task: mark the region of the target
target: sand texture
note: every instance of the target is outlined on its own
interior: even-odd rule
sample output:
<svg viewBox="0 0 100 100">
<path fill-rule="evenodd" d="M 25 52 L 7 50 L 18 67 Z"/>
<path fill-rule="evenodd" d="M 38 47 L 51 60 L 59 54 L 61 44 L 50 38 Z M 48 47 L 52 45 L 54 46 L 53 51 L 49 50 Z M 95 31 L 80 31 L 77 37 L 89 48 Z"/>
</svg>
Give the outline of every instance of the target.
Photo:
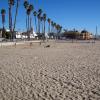
<svg viewBox="0 0 100 100">
<path fill-rule="evenodd" d="M 41 45 L 37 44 L 33 44 L 31 47 L 26 46 L 8 47 L 4 47 L 0 48 L 0 100 L 100 100 L 100 42 L 94 43 L 96 44 L 88 43 L 59 43 L 51 42 L 49 48 L 44 48 L 45 43 Z"/>
</svg>

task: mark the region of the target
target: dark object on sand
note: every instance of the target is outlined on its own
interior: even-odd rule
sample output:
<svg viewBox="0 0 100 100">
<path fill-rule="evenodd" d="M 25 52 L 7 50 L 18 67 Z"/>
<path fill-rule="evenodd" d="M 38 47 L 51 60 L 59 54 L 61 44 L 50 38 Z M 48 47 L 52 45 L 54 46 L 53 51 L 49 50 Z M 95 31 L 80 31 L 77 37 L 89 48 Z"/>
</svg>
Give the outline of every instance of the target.
<svg viewBox="0 0 100 100">
<path fill-rule="evenodd" d="M 50 45 L 46 45 L 45 48 L 51 47 L 50 46 Z"/>
<path fill-rule="evenodd" d="M 41 46 L 41 41 L 40 44 Z"/>
<path fill-rule="evenodd" d="M 30 46 L 32 46 L 32 42 L 30 42 Z"/>
</svg>

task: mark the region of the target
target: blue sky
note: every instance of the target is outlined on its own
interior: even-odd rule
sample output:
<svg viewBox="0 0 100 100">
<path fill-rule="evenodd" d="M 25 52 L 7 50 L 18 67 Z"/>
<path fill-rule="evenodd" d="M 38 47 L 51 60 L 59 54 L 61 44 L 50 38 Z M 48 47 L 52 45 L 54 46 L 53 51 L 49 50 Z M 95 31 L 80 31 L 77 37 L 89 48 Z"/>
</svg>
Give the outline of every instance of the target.
<svg viewBox="0 0 100 100">
<path fill-rule="evenodd" d="M 71 29 L 75 28 L 79 30 L 79 31 L 83 29 L 86 29 L 91 32 L 95 34 L 96 26 L 98 26 L 98 33 L 100 33 L 100 0 L 28 0 L 29 2 L 33 4 L 36 10 L 39 10 L 37 9 L 42 8 L 45 13 L 46 13 L 49 18 L 50 18 L 55 22 L 63 26 L 63 28 L 70 29 Z M 23 4 L 24 0 L 19 0 L 21 1 L 20 4 L 19 11 L 17 19 L 17 23 L 16 30 L 20 30 L 21 31 L 25 30 L 25 20 L 26 16 L 25 14 L 25 10 L 23 6 Z M 8 0 L 0 0 L 0 9 L 3 8 L 7 9 L 6 10 L 6 22 L 5 26 L 8 27 Z M 2 27 L 1 20 L 1 15 L 0 18 L 0 27 Z M 34 21 L 34 16 L 33 18 L 33 23 Z M 34 22 L 33 25 L 34 27 Z M 48 27 L 47 24 L 46 26 Z M 14 9 L 13 10 L 14 12 Z"/>
</svg>

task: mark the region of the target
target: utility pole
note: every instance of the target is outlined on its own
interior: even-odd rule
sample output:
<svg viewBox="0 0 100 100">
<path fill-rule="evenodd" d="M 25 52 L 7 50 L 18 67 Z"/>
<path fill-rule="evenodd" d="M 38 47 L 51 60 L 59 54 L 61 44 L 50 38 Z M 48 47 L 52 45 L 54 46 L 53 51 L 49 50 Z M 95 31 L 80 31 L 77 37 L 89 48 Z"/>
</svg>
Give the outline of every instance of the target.
<svg viewBox="0 0 100 100">
<path fill-rule="evenodd" d="M 98 27 L 96 25 L 96 32 L 94 38 L 94 44 L 97 38 L 98 31 Z"/>
<path fill-rule="evenodd" d="M 96 30 L 95 39 L 97 39 L 98 31 L 98 27 L 96 25 Z"/>
</svg>

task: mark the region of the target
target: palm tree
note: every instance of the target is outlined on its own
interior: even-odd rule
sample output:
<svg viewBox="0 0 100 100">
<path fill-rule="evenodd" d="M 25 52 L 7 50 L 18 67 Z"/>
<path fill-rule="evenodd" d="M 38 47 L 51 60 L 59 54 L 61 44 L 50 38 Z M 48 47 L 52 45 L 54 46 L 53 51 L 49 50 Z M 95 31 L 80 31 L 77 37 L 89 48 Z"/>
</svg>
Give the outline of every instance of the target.
<svg viewBox="0 0 100 100">
<path fill-rule="evenodd" d="M 28 34 L 27 32 L 28 38 L 29 40 L 30 38 L 29 27 L 29 20 L 30 16 L 29 18 L 30 14 L 30 9 L 27 9 L 27 17 L 28 15 L 27 23 L 28 25 L 27 26 L 27 30 Z"/>
<path fill-rule="evenodd" d="M 5 17 L 6 11 L 5 9 L 1 9 L 2 20 L 3 28 L 4 28 L 5 21 Z"/>
<path fill-rule="evenodd" d="M 15 30 L 16 24 L 16 20 L 18 13 L 19 1 L 21 0 L 17 0 L 16 10 L 14 22 L 13 33 Z"/>
<path fill-rule="evenodd" d="M 45 39 L 45 26 L 46 18 L 46 14 L 44 12 L 43 16 L 44 26 L 44 34 L 43 35 Z"/>
<path fill-rule="evenodd" d="M 27 14 L 27 10 L 29 6 L 29 5 L 28 1 L 25 0 L 24 3 L 24 7 L 26 11 L 26 28 L 28 32 L 28 27 Z"/>
<path fill-rule="evenodd" d="M 37 17 L 38 19 L 38 34 L 40 34 L 40 20 L 42 12 L 42 9 L 40 9 L 39 8 Z"/>
<path fill-rule="evenodd" d="M 26 0 L 24 2 L 24 8 L 27 9 L 28 9 L 29 4 L 30 3 Z"/>
<path fill-rule="evenodd" d="M 35 19 L 35 20 L 36 32 L 37 34 L 37 20 L 36 15 L 37 17 L 37 12 L 35 11 L 33 12 Z"/>
<path fill-rule="evenodd" d="M 49 25 L 48 28 L 48 33 L 49 35 L 50 31 L 51 19 L 49 17 L 47 20 Z"/>
<path fill-rule="evenodd" d="M 56 30 L 55 31 L 56 27 L 57 24 L 54 22 L 53 27 L 54 25 L 54 34 Z"/>
<path fill-rule="evenodd" d="M 57 29 L 56 31 L 56 25 L 57 25 L 54 21 L 53 25 L 54 29 L 53 27 L 54 35 L 57 39 L 57 32 L 56 34 Z"/>
<path fill-rule="evenodd" d="M 13 40 L 13 36 L 12 27 L 12 12 L 11 14 L 12 7 L 14 4 L 14 0 L 8 0 L 9 8 L 9 30 L 10 28 L 11 37 Z"/>
<path fill-rule="evenodd" d="M 54 25 L 53 23 L 55 29 L 56 29 L 56 25 L 57 25 L 54 21 Z"/>
<path fill-rule="evenodd" d="M 57 33 L 59 33 L 59 29 L 60 27 L 58 23 L 55 27 L 57 31 Z"/>
<path fill-rule="evenodd" d="M 30 12 L 30 13 L 34 10 L 34 6 L 30 4 L 29 6 Z M 30 25 L 29 29 L 33 28 L 32 27 L 31 25 L 32 21 L 31 23 L 32 19 L 30 15 Z"/>
<path fill-rule="evenodd" d="M 2 21 L 3 28 L 3 32 L 2 36 L 5 37 L 4 34 L 5 27 L 4 26 L 5 22 L 5 18 L 6 10 L 5 9 L 1 9 Z"/>
<path fill-rule="evenodd" d="M 28 38 L 30 41 L 30 32 L 31 28 L 30 23 L 31 18 L 30 17 L 31 12 L 33 9 L 33 5 L 29 5 L 28 9 L 27 10 L 28 22 Z"/>
<path fill-rule="evenodd" d="M 55 22 L 51 21 L 51 27 L 52 25 L 51 31 L 53 34 L 54 23 Z"/>
<path fill-rule="evenodd" d="M 43 11 L 41 10 L 43 9 L 39 9 L 38 12 L 40 15 L 41 15 Z"/>
<path fill-rule="evenodd" d="M 60 36 L 60 33 L 62 29 L 62 25 L 61 27 L 58 23 L 56 26 L 57 34 L 57 38 L 61 37 Z"/>
</svg>

